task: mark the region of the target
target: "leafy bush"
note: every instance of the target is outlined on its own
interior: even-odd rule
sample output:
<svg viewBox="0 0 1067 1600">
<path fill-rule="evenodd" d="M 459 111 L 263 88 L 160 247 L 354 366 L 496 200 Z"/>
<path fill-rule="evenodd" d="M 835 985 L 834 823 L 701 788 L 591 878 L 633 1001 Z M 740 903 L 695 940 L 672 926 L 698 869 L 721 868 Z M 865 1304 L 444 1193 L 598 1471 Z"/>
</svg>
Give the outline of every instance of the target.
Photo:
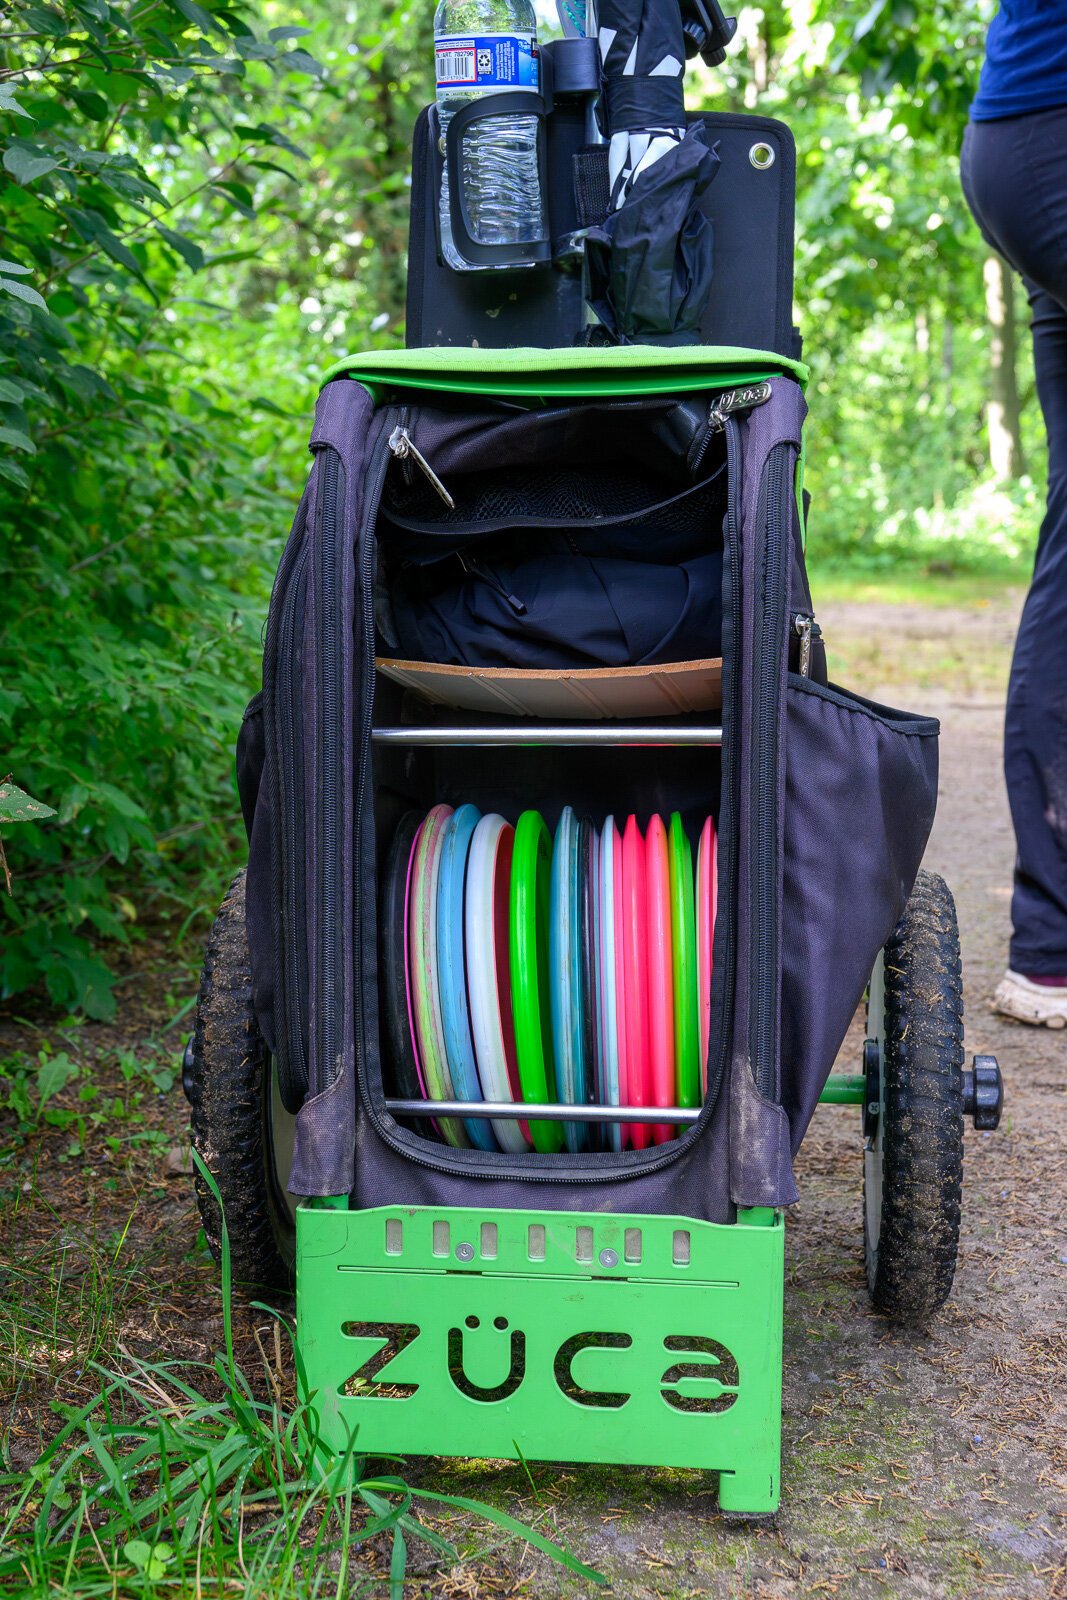
<svg viewBox="0 0 1067 1600">
<path fill-rule="evenodd" d="M 98 950 L 99 939 L 124 941 L 148 901 L 159 907 L 201 880 L 208 863 L 221 878 L 235 842 L 229 742 L 253 679 L 266 588 L 288 507 L 288 485 L 273 452 L 248 447 L 249 416 L 281 414 L 272 397 L 255 393 L 266 374 L 220 382 L 187 360 L 189 342 L 229 323 L 233 307 L 210 299 L 214 270 L 246 252 L 233 250 L 234 226 L 249 227 L 259 205 L 275 206 L 302 154 L 285 132 L 321 69 L 294 41 L 305 30 L 284 25 L 257 36 L 239 8 L 180 0 L 127 9 L 98 0 L 14 1 L 0 37 L 0 127 L 4 132 L 0 202 L 4 262 L 0 266 L 0 574 L 5 600 L 0 649 L 0 766 L 59 813 L 52 823 L 27 823 L 17 837 L 14 896 L 3 901 L 0 993 L 13 994 L 43 977 L 55 1002 L 105 1017 L 113 1010 L 112 977 Z"/>
</svg>

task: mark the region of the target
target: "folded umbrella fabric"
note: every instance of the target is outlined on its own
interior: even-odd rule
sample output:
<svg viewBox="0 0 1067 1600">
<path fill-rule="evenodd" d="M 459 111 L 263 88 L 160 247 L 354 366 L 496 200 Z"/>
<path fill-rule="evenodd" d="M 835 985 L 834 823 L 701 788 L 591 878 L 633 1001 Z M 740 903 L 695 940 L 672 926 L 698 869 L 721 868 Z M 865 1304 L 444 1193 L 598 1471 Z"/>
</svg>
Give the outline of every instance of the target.
<svg viewBox="0 0 1067 1600">
<path fill-rule="evenodd" d="M 696 342 L 712 278 L 712 229 L 696 203 L 715 175 L 719 159 L 699 126 L 687 130 L 683 91 L 685 55 L 680 9 L 664 0 L 601 0 L 598 10 L 600 47 L 603 70 L 602 120 L 609 143 L 609 175 L 612 210 L 603 226 L 588 231 L 586 249 L 589 303 L 603 326 L 620 342 L 679 344 Z"/>
</svg>

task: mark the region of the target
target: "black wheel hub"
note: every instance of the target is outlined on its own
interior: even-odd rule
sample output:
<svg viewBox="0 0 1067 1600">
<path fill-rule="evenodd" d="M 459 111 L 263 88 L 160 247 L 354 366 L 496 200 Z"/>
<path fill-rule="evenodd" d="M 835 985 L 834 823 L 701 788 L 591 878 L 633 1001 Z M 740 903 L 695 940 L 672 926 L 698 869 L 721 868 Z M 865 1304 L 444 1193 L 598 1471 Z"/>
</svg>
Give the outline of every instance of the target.
<svg viewBox="0 0 1067 1600">
<path fill-rule="evenodd" d="M 865 1138 L 873 1138 L 876 1132 L 880 1113 L 881 1085 L 881 1062 L 880 1047 L 877 1040 L 867 1039 L 864 1044 L 864 1072 L 866 1084 L 863 1112 L 863 1133 Z"/>
<path fill-rule="evenodd" d="M 186 1097 L 191 1106 L 195 1106 L 198 1102 L 199 1096 L 199 1083 L 195 1068 L 196 1062 L 194 1044 L 194 1035 L 190 1035 L 186 1043 L 182 1059 L 182 1086 Z"/>
<path fill-rule="evenodd" d="M 994 1131 L 998 1126 L 1001 1118 L 1004 1097 L 1002 1076 L 997 1059 L 990 1055 L 974 1055 L 971 1069 L 963 1072 L 963 1104 L 964 1114 L 972 1118 L 974 1127 L 981 1131 Z"/>
</svg>

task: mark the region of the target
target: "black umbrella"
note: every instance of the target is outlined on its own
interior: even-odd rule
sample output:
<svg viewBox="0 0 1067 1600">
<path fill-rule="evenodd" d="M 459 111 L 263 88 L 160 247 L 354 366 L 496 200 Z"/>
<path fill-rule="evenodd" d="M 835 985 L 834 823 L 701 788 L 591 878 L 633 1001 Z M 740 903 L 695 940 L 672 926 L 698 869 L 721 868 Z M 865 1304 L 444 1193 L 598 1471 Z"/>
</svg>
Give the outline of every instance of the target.
<svg viewBox="0 0 1067 1600">
<path fill-rule="evenodd" d="M 609 143 L 609 175 L 612 209 L 603 226 L 589 230 L 586 245 L 590 303 L 599 320 L 619 342 L 696 343 L 712 276 L 712 228 L 696 205 L 718 168 L 717 148 L 708 148 L 702 126 L 686 127 L 683 92 L 685 49 L 681 12 L 675 0 L 601 0 L 597 8 L 603 77 L 602 124 Z"/>
</svg>

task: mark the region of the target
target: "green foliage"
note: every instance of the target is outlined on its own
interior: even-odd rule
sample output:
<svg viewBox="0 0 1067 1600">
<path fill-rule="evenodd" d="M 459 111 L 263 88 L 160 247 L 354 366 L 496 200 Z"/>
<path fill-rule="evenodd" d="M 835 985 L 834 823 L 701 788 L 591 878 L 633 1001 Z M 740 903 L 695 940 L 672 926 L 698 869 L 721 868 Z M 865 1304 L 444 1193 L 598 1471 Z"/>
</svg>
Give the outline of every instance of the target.
<svg viewBox="0 0 1067 1600">
<path fill-rule="evenodd" d="M 1021 582 L 1036 535 L 1040 485 L 1022 483 L 1000 493 L 990 484 L 984 418 L 990 376 L 981 265 L 987 252 L 960 190 L 957 155 L 978 75 L 992 0 L 953 5 L 946 0 L 810 0 L 770 0 L 759 10 L 741 12 L 742 46 L 721 71 L 703 77 L 706 104 L 779 116 L 790 125 L 797 144 L 796 316 L 812 371 L 806 478 L 813 497 L 809 550 L 817 600 L 820 563 L 851 564 L 867 573 L 905 563 L 955 570 L 1010 571 Z M 1041 421 L 1034 395 L 1029 340 L 1020 339 L 1024 440 L 1030 460 L 1043 458 Z M 987 510 L 970 518 L 972 502 Z"/>
<path fill-rule="evenodd" d="M 274 1313 L 259 1307 L 277 1325 L 276 1362 L 263 1355 L 263 1371 L 248 1374 L 236 1359 L 228 1240 L 224 1224 L 222 1275 L 223 1348 L 210 1363 L 151 1361 L 122 1352 L 122 1360 L 90 1364 L 100 1390 L 86 1404 L 53 1403 L 62 1426 L 31 1468 L 0 1473 L 0 1588 L 25 1596 L 154 1593 L 158 1584 L 175 1593 L 225 1593 L 241 1572 L 243 1594 L 301 1597 L 320 1595 L 325 1572 L 336 1595 L 348 1594 L 359 1547 L 376 1538 L 391 1543 L 390 1594 L 401 1600 L 411 1540 L 450 1568 L 461 1560 L 456 1548 L 416 1515 L 416 1500 L 447 1504 L 520 1538 L 578 1575 L 603 1584 L 604 1578 L 553 1541 L 494 1507 L 409 1486 L 398 1477 L 371 1476 L 354 1452 L 327 1461 L 316 1455 L 308 1425 L 310 1401 L 294 1346 L 299 1398 L 295 1407 L 282 1399 L 281 1341 L 291 1342 L 291 1329 Z M 195 1157 L 203 1180 L 220 1196 L 207 1168 Z"/>
<path fill-rule="evenodd" d="M 193 338 L 226 323 L 227 307 L 210 299 L 238 229 L 291 184 L 282 163 L 303 160 L 284 124 L 320 70 L 286 26 L 255 34 L 240 9 L 178 1 L 130 9 L 84 0 L 47 7 L 16 0 L 0 40 L 4 135 L 0 202 L 6 263 L 0 285 L 0 523 L 8 530 L 0 560 L 5 603 L 0 649 L 0 748 L 8 765 L 57 812 L 54 826 L 28 826 L 20 840 L 20 871 L 0 947 L 0 992 L 12 994 L 43 977 L 54 1002 L 105 1018 L 113 1012 L 112 976 L 99 953 L 100 940 L 124 943 L 146 899 L 163 904 L 232 851 L 233 803 L 227 749 L 254 677 L 259 625 L 287 497 L 268 451 L 249 442 L 249 415 L 263 405 L 246 375 L 215 376 L 188 353 Z"/>
<path fill-rule="evenodd" d="M 310 408 L 321 368 L 345 350 L 403 339 L 409 152 L 415 116 L 431 92 L 432 5 L 423 0 L 322 0 L 307 32 L 289 0 L 149 0 L 130 8 L 100 0 L 11 0 L 0 23 L 0 586 L 0 767 L 56 813 L 20 824 L 12 894 L 0 903 L 0 997 L 42 984 L 57 1006 L 110 1016 L 123 946 L 165 917 L 176 931 L 212 910 L 242 845 L 231 772 L 233 736 L 258 675 L 260 631 L 273 571 L 302 477 Z M 988 388 L 981 243 L 960 194 L 955 158 L 993 1 L 768 0 L 740 10 L 740 42 L 721 71 L 691 74 L 689 101 L 781 115 L 798 145 L 797 314 L 814 372 L 808 464 L 812 563 L 876 571 L 901 563 L 1022 573 L 1036 526 L 1040 483 L 993 489 L 987 467 L 982 415 Z M 1028 348 L 1019 366 L 1027 459 L 1043 459 Z"/>
</svg>

